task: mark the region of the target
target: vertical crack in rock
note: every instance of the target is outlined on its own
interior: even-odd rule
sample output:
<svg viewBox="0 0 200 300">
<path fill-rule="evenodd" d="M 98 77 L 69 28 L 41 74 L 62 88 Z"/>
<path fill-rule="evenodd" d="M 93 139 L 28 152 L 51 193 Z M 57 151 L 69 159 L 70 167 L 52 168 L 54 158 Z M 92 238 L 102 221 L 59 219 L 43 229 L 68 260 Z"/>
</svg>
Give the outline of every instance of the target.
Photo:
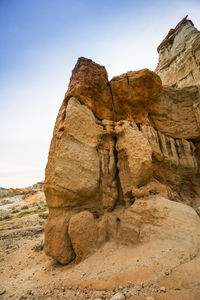
<svg viewBox="0 0 200 300">
<path fill-rule="evenodd" d="M 123 193 L 122 189 L 119 175 L 118 162 L 118 153 L 116 148 L 117 140 L 117 136 L 114 136 L 114 156 L 116 167 L 116 180 L 118 195 L 116 206 L 118 204 L 122 204 L 124 205 Z"/>
<path fill-rule="evenodd" d="M 197 125 L 200 131 L 200 102 L 199 101 L 195 101 L 197 102 L 193 104 L 193 109 L 195 116 L 197 124 Z"/>
<path fill-rule="evenodd" d="M 100 185 L 101 201 L 104 209 L 108 211 L 112 211 L 116 203 L 118 196 L 118 192 L 116 178 L 116 164 L 114 155 L 114 151 L 113 126 L 113 122 L 104 120 L 102 124 L 104 127 L 104 131 L 98 146 L 98 150 L 100 162 Z"/>
<path fill-rule="evenodd" d="M 192 49 L 192 56 L 196 65 L 197 65 L 198 68 L 200 64 L 198 61 L 197 61 L 194 49 Z"/>
<path fill-rule="evenodd" d="M 130 77 L 126 76 L 128 87 L 130 85 L 129 78 Z"/>
<path fill-rule="evenodd" d="M 116 110 L 114 100 L 114 98 L 111 85 L 109 81 L 108 83 L 108 86 L 110 91 L 112 103 L 113 109 L 113 121 L 116 121 Z"/>
<path fill-rule="evenodd" d="M 100 151 L 99 152 L 99 181 L 100 195 L 100 199 L 102 199 L 102 190 L 103 192 L 102 185 L 102 179 L 103 175 L 102 168 L 102 155 Z"/>
</svg>

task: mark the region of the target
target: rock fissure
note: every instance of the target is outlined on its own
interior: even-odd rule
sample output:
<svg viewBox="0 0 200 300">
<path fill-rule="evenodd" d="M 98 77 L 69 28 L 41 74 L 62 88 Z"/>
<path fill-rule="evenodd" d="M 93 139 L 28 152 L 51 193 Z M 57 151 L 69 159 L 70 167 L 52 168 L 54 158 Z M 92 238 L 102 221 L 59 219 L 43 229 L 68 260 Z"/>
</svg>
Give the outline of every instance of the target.
<svg viewBox="0 0 200 300">
<path fill-rule="evenodd" d="M 108 85 L 111 97 L 113 110 L 113 121 L 115 121 L 116 115 L 116 111 L 115 107 L 114 98 L 112 91 L 112 88 L 110 82 L 108 82 Z"/>
<path fill-rule="evenodd" d="M 112 137 L 114 138 L 114 156 L 116 167 L 116 180 L 118 195 L 116 205 L 125 205 L 124 200 L 123 193 L 122 189 L 119 175 L 118 160 L 118 155 L 116 147 L 117 141 L 117 136 Z"/>
</svg>

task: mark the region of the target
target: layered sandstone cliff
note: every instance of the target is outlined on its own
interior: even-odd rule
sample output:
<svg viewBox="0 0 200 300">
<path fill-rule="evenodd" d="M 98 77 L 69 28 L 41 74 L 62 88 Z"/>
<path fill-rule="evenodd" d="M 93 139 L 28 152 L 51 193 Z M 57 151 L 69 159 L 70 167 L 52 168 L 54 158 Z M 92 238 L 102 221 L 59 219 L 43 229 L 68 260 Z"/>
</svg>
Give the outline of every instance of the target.
<svg viewBox="0 0 200 300">
<path fill-rule="evenodd" d="M 197 85 L 200 86 L 200 33 L 194 26 L 193 22 L 187 19 L 187 15 L 183 20 L 180 21 L 174 29 L 171 29 L 165 38 L 158 47 L 157 50 L 159 54 L 159 61 L 157 67 L 155 71 L 161 78 L 164 85 L 169 85 L 175 87 L 181 87 L 193 85 Z"/>
<path fill-rule="evenodd" d="M 159 76 L 147 69 L 134 72 L 129 72 L 115 77 L 109 82 L 105 68 L 86 58 L 80 58 L 73 71 L 68 90 L 60 109 L 56 122 L 50 149 L 48 163 L 46 168 L 45 193 L 49 209 L 49 215 L 45 230 L 45 252 L 63 264 L 70 263 L 75 257 L 78 261 L 86 257 L 110 240 L 127 244 L 137 244 L 153 239 L 182 240 L 181 245 L 184 239 L 181 232 L 187 231 L 184 227 L 184 221 L 187 216 L 197 229 L 195 235 L 188 229 L 196 244 L 193 250 L 187 251 L 197 251 L 199 246 L 198 239 L 200 232 L 200 223 L 197 215 L 192 208 L 187 208 L 182 204 L 178 205 L 170 200 L 186 203 L 194 207 L 199 206 L 200 192 L 199 152 L 200 126 L 200 96 L 197 86 L 181 88 L 163 87 Z M 175 234 L 171 229 L 176 226 L 180 228 Z"/>
</svg>

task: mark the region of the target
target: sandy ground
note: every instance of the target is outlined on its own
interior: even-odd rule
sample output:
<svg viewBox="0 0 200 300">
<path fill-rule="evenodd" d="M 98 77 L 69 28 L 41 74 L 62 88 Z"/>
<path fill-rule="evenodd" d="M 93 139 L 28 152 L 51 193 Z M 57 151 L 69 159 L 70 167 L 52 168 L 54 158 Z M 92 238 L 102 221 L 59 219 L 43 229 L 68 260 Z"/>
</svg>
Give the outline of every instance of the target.
<svg viewBox="0 0 200 300">
<path fill-rule="evenodd" d="M 11 217 L 7 219 L 4 211 L 4 219 L 0 221 L 0 299 L 109 299 L 118 292 L 124 293 L 125 299 L 147 299 L 151 297 L 156 300 L 200 300 L 200 254 L 195 257 L 189 257 L 174 246 L 171 250 L 167 241 L 157 242 L 145 244 L 141 246 L 130 247 L 115 244 L 110 242 L 93 255 L 89 257 L 84 261 L 78 264 L 74 262 L 64 267 L 45 255 L 43 250 L 44 230 L 44 225 L 48 211 L 44 199 L 40 193 L 40 196 L 34 195 L 20 201 L 17 207 L 11 207 L 9 212 Z"/>
</svg>

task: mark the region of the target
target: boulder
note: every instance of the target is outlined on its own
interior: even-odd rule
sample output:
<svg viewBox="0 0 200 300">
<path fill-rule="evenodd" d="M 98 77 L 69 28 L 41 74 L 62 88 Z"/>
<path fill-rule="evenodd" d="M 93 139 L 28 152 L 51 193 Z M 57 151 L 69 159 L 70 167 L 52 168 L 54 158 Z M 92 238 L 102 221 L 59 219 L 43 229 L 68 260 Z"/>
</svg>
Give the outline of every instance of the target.
<svg viewBox="0 0 200 300">
<path fill-rule="evenodd" d="M 148 111 L 148 107 L 159 98 L 162 90 L 162 86 L 161 82 L 160 77 L 153 72 L 147 69 L 143 69 L 138 71 L 131 71 L 126 73 L 119 76 L 113 77 L 110 83 L 112 93 L 114 110 L 115 114 L 115 121 L 124 120 L 132 120 L 136 123 L 149 124 Z"/>
<path fill-rule="evenodd" d="M 73 249 L 76 255 L 76 260 L 78 261 L 82 260 L 90 255 L 95 252 L 96 249 L 98 249 L 98 228 L 95 221 L 93 214 L 88 211 L 82 211 L 82 212 L 75 214 L 70 218 L 68 231 L 71 241 Z"/>
<path fill-rule="evenodd" d="M 45 248 L 45 253 L 53 258 L 62 264 L 67 264 L 72 261 L 75 257 L 75 254 L 72 248 L 71 241 L 68 234 L 68 225 L 70 214 L 64 210 L 55 208 L 50 208 L 49 213 L 48 219 L 45 226 L 45 240 L 44 244 Z"/>
</svg>

